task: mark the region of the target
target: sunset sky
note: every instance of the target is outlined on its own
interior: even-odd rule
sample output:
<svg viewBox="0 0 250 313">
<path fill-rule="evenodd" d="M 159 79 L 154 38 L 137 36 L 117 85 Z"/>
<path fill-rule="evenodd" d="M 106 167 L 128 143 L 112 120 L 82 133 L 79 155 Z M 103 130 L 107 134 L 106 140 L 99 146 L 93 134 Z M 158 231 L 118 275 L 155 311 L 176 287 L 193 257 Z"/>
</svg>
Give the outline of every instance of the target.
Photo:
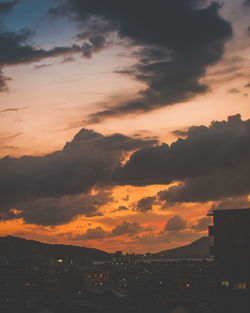
<svg viewBox="0 0 250 313">
<path fill-rule="evenodd" d="M 14 1 L 0 0 L 0 236 L 12 235 L 52 243 L 61 243 L 98 248 L 110 252 L 117 250 L 140 253 L 155 252 L 189 243 L 207 234 L 207 227 L 211 221 L 206 212 L 216 209 L 249 207 L 250 193 L 250 0 L 234 0 L 20 0 Z"/>
</svg>

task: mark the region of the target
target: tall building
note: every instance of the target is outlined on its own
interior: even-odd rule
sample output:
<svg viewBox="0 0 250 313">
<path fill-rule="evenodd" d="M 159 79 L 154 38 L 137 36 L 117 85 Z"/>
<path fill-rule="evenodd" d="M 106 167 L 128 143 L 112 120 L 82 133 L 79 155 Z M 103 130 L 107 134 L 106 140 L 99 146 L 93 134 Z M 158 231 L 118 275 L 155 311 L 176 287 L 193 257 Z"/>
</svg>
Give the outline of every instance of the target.
<svg viewBox="0 0 250 313">
<path fill-rule="evenodd" d="M 216 313 L 250 313 L 250 209 L 234 209 L 232 210 L 215 210 L 209 215 L 213 216 L 214 225 L 209 227 L 209 234 L 214 243 L 210 250 L 210 254 L 215 256 L 216 280 L 216 299 L 217 309 Z"/>
</svg>

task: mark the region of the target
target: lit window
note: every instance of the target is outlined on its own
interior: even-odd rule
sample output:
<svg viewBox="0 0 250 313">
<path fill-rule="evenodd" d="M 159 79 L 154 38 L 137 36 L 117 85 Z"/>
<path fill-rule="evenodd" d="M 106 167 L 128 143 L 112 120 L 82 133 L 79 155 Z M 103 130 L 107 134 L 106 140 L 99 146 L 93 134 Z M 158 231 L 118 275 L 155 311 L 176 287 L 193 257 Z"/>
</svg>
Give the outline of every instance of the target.
<svg viewBox="0 0 250 313">
<path fill-rule="evenodd" d="M 221 281 L 221 286 L 227 288 L 229 288 L 229 281 L 227 280 L 223 280 L 225 281 Z"/>
<path fill-rule="evenodd" d="M 25 285 L 27 287 L 31 286 L 30 285 L 30 282 L 26 282 Z"/>
<path fill-rule="evenodd" d="M 100 278 L 104 277 L 103 276 L 103 274 L 100 274 Z"/>
<path fill-rule="evenodd" d="M 190 284 L 188 283 L 186 283 L 186 287 L 189 288 L 190 286 Z"/>
<path fill-rule="evenodd" d="M 104 283 L 100 282 L 100 286 L 103 286 L 103 284 Z"/>
<path fill-rule="evenodd" d="M 58 259 L 58 263 L 62 263 L 64 261 L 62 259 Z"/>
<path fill-rule="evenodd" d="M 246 290 L 247 289 L 247 285 L 246 282 L 238 282 L 236 283 L 235 283 L 234 287 L 236 288 L 234 289 L 242 290 Z"/>
</svg>

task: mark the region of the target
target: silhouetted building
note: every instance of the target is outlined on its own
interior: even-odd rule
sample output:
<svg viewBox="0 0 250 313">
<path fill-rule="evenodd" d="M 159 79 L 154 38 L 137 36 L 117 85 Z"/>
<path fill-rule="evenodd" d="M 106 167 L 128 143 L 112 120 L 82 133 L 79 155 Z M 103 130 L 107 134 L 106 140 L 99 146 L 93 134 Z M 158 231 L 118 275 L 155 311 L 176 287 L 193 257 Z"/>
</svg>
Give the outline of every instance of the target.
<svg viewBox="0 0 250 313">
<path fill-rule="evenodd" d="M 209 235 L 214 237 L 214 248 L 213 246 L 210 253 L 215 255 L 216 278 L 216 293 L 217 313 L 250 313 L 250 294 L 249 290 L 250 274 L 250 209 L 235 209 L 233 210 L 216 210 L 209 215 L 213 216 L 214 226 L 209 226 Z"/>
</svg>

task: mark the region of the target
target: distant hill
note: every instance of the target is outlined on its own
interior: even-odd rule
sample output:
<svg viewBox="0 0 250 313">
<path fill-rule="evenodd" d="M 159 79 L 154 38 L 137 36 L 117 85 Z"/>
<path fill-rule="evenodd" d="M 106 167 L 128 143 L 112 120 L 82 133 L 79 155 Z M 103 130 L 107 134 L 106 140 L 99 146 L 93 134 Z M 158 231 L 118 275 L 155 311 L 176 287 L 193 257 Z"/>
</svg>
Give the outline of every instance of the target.
<svg viewBox="0 0 250 313">
<path fill-rule="evenodd" d="M 169 258 L 208 258 L 209 256 L 209 238 L 207 237 L 201 237 L 201 238 L 188 245 L 183 246 L 172 249 L 167 249 L 169 250 L 162 251 L 156 254 L 158 256 L 165 256 Z"/>
<path fill-rule="evenodd" d="M 76 246 L 57 244 L 48 244 L 36 241 L 31 240 L 27 240 L 19 237 L 8 236 L 6 237 L 0 237 L 0 257 L 5 256 L 13 256 L 17 257 L 30 256 L 43 256 L 68 259 L 71 258 L 84 259 L 88 258 L 94 260 L 105 260 L 110 259 L 110 254 L 100 250 L 96 249 Z"/>
</svg>

